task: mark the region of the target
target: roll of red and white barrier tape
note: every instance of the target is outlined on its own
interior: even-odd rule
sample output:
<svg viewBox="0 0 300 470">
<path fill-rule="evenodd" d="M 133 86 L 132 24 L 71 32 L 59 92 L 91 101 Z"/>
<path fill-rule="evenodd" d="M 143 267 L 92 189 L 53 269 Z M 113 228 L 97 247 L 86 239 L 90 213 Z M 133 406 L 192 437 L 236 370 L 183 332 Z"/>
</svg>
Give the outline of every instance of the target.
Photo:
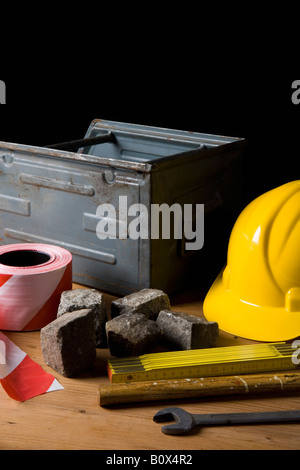
<svg viewBox="0 0 300 470">
<path fill-rule="evenodd" d="M 18 347 L 9 339 L 5 335 L 0 332 L 1 355 L 0 368 L 0 382 L 8 395 L 12 398 L 18 401 L 25 401 L 35 396 L 43 394 L 52 391 L 60 390 L 64 388 L 52 375 L 44 371 L 42 367 L 31 359 L 27 354 Z"/>
<path fill-rule="evenodd" d="M 72 255 L 67 250 L 53 245 L 26 243 L 0 246 L 0 330 L 18 331 L 38 330 L 56 319 L 61 292 L 72 289 Z M 8 395 L 16 400 L 23 401 L 46 392 L 64 389 L 53 376 L 45 372 L 40 365 L 31 360 L 29 356 L 4 335 L 0 332 L 0 382 Z"/>
<path fill-rule="evenodd" d="M 56 318 L 61 293 L 66 290 L 72 289 L 72 256 L 66 249 L 50 245 L 43 244 L 25 243 L 0 246 L 0 330 L 24 331 L 40 329 Z"/>
</svg>

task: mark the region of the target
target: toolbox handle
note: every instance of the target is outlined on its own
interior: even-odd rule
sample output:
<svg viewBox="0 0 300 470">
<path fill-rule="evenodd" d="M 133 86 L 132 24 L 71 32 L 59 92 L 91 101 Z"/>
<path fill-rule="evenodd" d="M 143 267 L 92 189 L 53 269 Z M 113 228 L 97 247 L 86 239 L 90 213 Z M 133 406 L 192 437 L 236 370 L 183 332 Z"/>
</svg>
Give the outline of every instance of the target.
<svg viewBox="0 0 300 470">
<path fill-rule="evenodd" d="M 68 150 L 73 150 L 77 149 L 81 147 L 87 147 L 87 146 L 99 144 L 109 142 L 115 142 L 115 137 L 113 133 L 109 131 L 109 132 L 105 133 L 105 134 L 93 137 L 90 137 L 67 142 L 58 143 L 58 144 L 47 145 L 46 147 L 51 149 Z"/>
</svg>

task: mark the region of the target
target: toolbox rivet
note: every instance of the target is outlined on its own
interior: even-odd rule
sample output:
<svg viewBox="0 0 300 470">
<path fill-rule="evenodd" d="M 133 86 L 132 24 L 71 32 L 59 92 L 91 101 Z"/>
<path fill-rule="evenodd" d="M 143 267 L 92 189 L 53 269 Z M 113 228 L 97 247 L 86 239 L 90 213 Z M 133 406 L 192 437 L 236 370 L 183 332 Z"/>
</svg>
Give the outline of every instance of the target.
<svg viewBox="0 0 300 470">
<path fill-rule="evenodd" d="M 11 166 L 13 163 L 14 158 L 12 154 L 10 153 L 5 153 L 7 154 L 2 155 L 2 160 L 5 166 Z"/>
<path fill-rule="evenodd" d="M 104 174 L 104 178 L 107 183 L 112 184 L 115 180 L 115 175 L 113 171 L 114 170 L 107 169 L 109 170 L 106 170 Z"/>
</svg>

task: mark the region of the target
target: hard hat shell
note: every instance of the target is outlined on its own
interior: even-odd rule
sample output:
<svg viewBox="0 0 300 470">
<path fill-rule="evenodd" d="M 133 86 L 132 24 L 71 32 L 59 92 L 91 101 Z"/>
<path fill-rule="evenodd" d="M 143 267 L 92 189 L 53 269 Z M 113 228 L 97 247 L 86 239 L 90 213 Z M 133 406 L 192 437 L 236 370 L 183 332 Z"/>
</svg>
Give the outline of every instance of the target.
<svg viewBox="0 0 300 470">
<path fill-rule="evenodd" d="M 204 301 L 203 309 L 206 320 L 218 322 L 220 329 L 235 335 L 259 341 L 285 341 L 300 336 L 300 180 L 290 182 L 265 193 L 253 201 L 242 211 L 233 228 L 228 245 L 227 264 L 209 290 Z"/>
</svg>

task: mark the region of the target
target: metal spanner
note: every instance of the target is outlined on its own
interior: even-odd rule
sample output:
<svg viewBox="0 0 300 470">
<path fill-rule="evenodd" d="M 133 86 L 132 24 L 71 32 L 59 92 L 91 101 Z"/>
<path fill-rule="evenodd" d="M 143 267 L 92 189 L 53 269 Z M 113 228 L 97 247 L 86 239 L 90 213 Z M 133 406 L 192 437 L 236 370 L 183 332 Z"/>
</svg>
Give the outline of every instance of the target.
<svg viewBox="0 0 300 470">
<path fill-rule="evenodd" d="M 236 413 L 206 414 L 192 414 L 179 407 L 171 407 L 167 408 L 164 408 L 154 415 L 153 420 L 156 422 L 175 420 L 176 424 L 166 425 L 162 427 L 162 432 L 166 434 L 177 435 L 187 433 L 197 426 L 229 425 L 240 424 L 274 423 L 291 422 L 300 421 L 300 410 L 280 411 L 276 412 Z"/>
</svg>

